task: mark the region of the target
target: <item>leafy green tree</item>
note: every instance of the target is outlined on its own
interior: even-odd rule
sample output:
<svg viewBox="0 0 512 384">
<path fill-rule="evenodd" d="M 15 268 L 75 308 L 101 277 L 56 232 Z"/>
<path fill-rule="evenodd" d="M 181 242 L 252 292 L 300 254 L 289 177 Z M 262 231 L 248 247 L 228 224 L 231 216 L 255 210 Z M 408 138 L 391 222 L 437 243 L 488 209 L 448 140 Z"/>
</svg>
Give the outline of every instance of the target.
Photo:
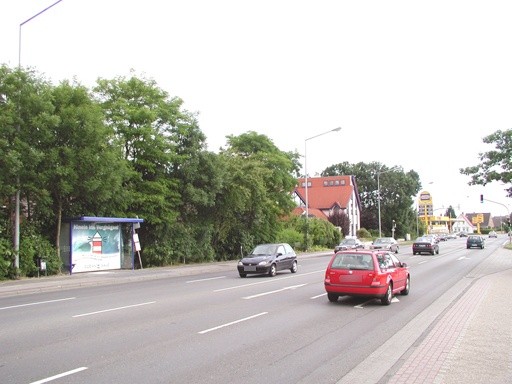
<svg viewBox="0 0 512 384">
<path fill-rule="evenodd" d="M 54 112 L 58 120 L 49 133 L 46 143 L 45 161 L 40 164 L 39 171 L 40 188 L 48 193 L 51 202 L 48 206 L 49 212 L 42 212 L 43 206 L 39 207 L 41 217 L 55 223 L 56 243 L 58 247 L 62 217 L 71 217 L 85 214 L 93 216 L 114 216 L 124 211 L 127 199 L 122 184 L 128 176 L 126 164 L 121 155 L 121 151 L 114 138 L 112 129 L 103 122 L 104 116 L 100 105 L 94 101 L 87 88 L 65 81 L 53 89 Z"/>
<path fill-rule="evenodd" d="M 268 137 L 253 132 L 249 132 L 238 136 L 228 136 L 228 145 L 226 149 L 222 149 L 220 154 L 223 164 L 222 187 L 217 196 L 214 212 L 215 222 L 215 229 L 214 244 L 221 257 L 231 257 L 239 254 L 239 249 L 249 249 L 258 243 L 276 241 L 276 235 L 280 229 L 279 223 L 282 217 L 287 216 L 295 206 L 290 196 L 297 179 L 291 174 L 298 169 L 297 154 L 283 152 L 278 149 Z"/>
<path fill-rule="evenodd" d="M 5 203 L 11 218 L 15 218 L 16 200 L 14 193 L 19 190 L 20 211 L 20 217 L 25 217 L 29 221 L 33 220 L 34 211 L 45 204 L 48 199 L 46 192 L 41 187 L 39 169 L 44 164 L 48 141 L 52 127 L 58 122 L 58 118 L 54 113 L 54 107 L 52 101 L 52 85 L 34 70 L 21 68 L 11 69 L 4 65 L 0 69 L 0 93 L 2 100 L 0 104 L 1 111 L 0 118 L 0 147 L 3 151 L 1 160 L 0 193 L 1 199 Z M 26 257 L 20 248 L 19 258 L 21 267 Z M 12 222 L 7 227 L 13 236 L 16 223 Z M 20 232 L 20 243 L 23 236 Z"/>
<path fill-rule="evenodd" d="M 108 126 L 114 130 L 116 140 L 122 145 L 124 158 L 129 165 L 131 176 L 123 187 L 129 194 L 127 216 L 141 216 L 146 221 L 139 231 L 146 265 L 163 265 L 190 260 L 188 254 L 204 260 L 213 259 L 213 251 L 211 247 L 212 221 L 208 219 L 207 211 L 215 202 L 214 198 L 220 186 L 220 180 L 217 176 L 217 159 L 205 150 L 205 136 L 199 129 L 195 115 L 183 109 L 183 101 L 176 97 L 171 97 L 151 79 L 139 78 L 133 75 L 129 78 L 121 77 L 111 80 L 99 80 L 94 90 L 104 110 Z"/>
<path fill-rule="evenodd" d="M 487 144 L 494 144 L 495 149 L 480 153 L 478 156 L 480 161 L 478 165 L 471 166 L 464 168 L 460 168 L 460 173 L 470 177 L 469 185 L 480 185 L 484 186 L 489 183 L 496 181 L 502 182 L 510 185 L 512 181 L 512 129 L 503 130 L 499 130 L 483 138 L 483 142 Z M 512 197 L 512 186 L 504 189 L 506 197 Z"/>
<path fill-rule="evenodd" d="M 359 195 L 361 200 L 361 217 L 360 222 L 361 228 L 378 229 L 379 225 L 378 216 L 379 189 L 378 182 L 380 183 L 380 195 L 381 225 L 383 234 L 391 237 L 392 220 L 396 221 L 396 236 L 403 236 L 407 233 L 416 232 L 416 217 L 413 210 L 414 198 L 421 189 L 421 185 L 418 174 L 412 170 L 406 173 L 399 167 L 389 167 L 377 162 L 352 164 L 344 162 L 328 167 L 322 172 L 322 176 L 349 175 L 355 176 Z M 379 181 L 376 177 L 380 172 Z"/>
</svg>

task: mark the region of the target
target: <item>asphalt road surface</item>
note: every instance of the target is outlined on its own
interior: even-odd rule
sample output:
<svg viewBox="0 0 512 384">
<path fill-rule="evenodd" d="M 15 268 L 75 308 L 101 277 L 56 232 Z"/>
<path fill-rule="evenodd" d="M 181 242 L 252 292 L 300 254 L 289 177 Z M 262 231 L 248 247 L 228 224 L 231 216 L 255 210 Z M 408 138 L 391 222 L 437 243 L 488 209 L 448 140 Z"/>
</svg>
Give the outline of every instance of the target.
<svg viewBox="0 0 512 384">
<path fill-rule="evenodd" d="M 467 287 L 464 277 L 504 242 L 503 238 L 487 239 L 486 249 L 465 249 L 465 238 L 440 242 L 440 255 L 412 255 L 411 246 L 403 246 L 397 256 L 409 265 L 411 273 L 411 293 L 407 296 L 396 296 L 390 306 L 381 306 L 380 301 L 343 297 L 336 303 L 328 302 L 323 286 L 325 268 L 332 254 L 299 258 L 299 273 L 279 272 L 276 277 L 258 276 L 239 277 L 236 267 L 213 272 L 206 267 L 200 274 L 160 279 L 0 298 L 0 375 L 2 383 L 210 383 L 266 383 L 341 383 L 358 377 L 361 382 L 376 383 L 400 364 L 400 358 L 411 345 L 418 342 L 439 313 Z M 373 367 L 371 374 L 366 368 L 369 364 Z"/>
</svg>

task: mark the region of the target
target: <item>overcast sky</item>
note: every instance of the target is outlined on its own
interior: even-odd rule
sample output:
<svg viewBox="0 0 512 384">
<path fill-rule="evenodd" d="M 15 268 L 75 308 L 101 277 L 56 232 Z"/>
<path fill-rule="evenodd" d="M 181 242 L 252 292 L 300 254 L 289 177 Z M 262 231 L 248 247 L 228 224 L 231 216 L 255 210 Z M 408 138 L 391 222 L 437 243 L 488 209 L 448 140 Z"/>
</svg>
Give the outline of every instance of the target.
<svg viewBox="0 0 512 384">
<path fill-rule="evenodd" d="M 307 171 L 312 177 L 331 165 L 346 161 L 352 163 L 377 161 L 388 167 L 401 166 L 405 172 L 413 169 L 420 175 L 423 189 L 431 193 L 435 210 L 453 205 L 456 212 L 490 212 L 495 216 L 512 212 L 512 200 L 505 197 L 504 186 L 497 182 L 484 187 L 468 187 L 469 178 L 460 174 L 459 169 L 479 163 L 478 153 L 493 149 L 481 140 L 494 131 L 511 129 L 512 83 L 512 1 L 433 0 L 427 1 L 257 0 L 122 0 L 64 0 L 21 26 L 56 0 L 0 0 L 0 63 L 18 66 L 19 32 L 21 28 L 21 65 L 35 68 L 55 82 L 73 78 L 92 88 L 97 78 L 129 77 L 131 69 L 138 76 L 154 79 L 160 88 L 183 99 L 187 110 L 197 113 L 200 126 L 212 151 L 226 144 L 225 137 L 251 131 L 266 135 L 283 151 L 305 152 L 306 139 L 341 126 L 342 131 L 307 140 Z M 490 201 L 480 204 L 480 194 Z"/>
</svg>

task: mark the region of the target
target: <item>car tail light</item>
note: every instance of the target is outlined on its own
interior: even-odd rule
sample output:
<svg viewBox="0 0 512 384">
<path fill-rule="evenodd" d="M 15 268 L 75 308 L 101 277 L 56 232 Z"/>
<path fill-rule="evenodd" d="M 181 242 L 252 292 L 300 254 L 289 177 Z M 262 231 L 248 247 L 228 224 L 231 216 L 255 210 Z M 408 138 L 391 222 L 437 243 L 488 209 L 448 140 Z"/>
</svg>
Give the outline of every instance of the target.
<svg viewBox="0 0 512 384">
<path fill-rule="evenodd" d="M 378 276 L 374 276 L 370 285 L 370 286 L 374 287 L 382 285 L 381 284 L 379 276 L 377 275 Z"/>
</svg>

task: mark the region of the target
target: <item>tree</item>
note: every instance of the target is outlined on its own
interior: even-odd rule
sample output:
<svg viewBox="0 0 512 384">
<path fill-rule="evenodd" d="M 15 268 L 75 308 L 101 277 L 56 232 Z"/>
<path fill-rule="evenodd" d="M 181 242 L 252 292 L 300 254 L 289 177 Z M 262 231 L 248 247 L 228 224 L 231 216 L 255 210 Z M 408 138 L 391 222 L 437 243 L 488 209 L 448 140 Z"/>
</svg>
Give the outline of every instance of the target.
<svg viewBox="0 0 512 384">
<path fill-rule="evenodd" d="M 122 186 L 128 175 L 125 161 L 122 157 L 120 148 L 116 144 L 112 129 L 103 122 L 104 115 L 99 104 L 94 101 L 87 88 L 76 83 L 72 84 L 65 81 L 53 89 L 52 98 L 55 108 L 54 113 L 58 118 L 48 135 L 44 160 L 38 169 L 41 190 L 45 190 L 50 198 L 49 212 L 42 212 L 43 206 L 37 207 L 43 219 L 51 212 L 54 216 L 51 221 L 56 223 L 56 246 L 59 246 L 60 229 L 63 216 L 71 217 L 85 214 L 99 216 L 114 216 L 124 211 L 126 207 L 126 195 Z"/>
<path fill-rule="evenodd" d="M 483 142 L 487 144 L 494 144 L 495 149 L 485 152 L 479 153 L 478 157 L 480 161 L 478 165 L 460 168 L 460 173 L 471 177 L 468 185 L 485 185 L 494 181 L 499 181 L 509 185 L 512 181 L 512 128 L 504 131 L 499 130 L 483 138 Z M 512 197 L 512 186 L 504 189 L 507 197 Z"/>
<path fill-rule="evenodd" d="M 288 215 L 295 206 L 290 196 L 297 179 L 291 174 L 298 169 L 297 161 L 298 155 L 284 152 L 279 150 L 268 137 L 253 132 L 249 132 L 238 136 L 228 136 L 228 147 L 220 151 L 223 167 L 223 180 L 222 187 L 217 196 L 214 213 L 215 221 L 215 232 L 214 241 L 216 249 L 220 255 L 227 257 L 239 254 L 240 247 L 247 250 L 258 243 L 275 241 L 276 236 L 280 229 L 280 220 Z"/>
<path fill-rule="evenodd" d="M 328 218 L 329 222 L 333 224 L 335 226 L 341 228 L 341 230 L 344 236 L 348 235 L 350 231 L 350 220 L 347 214 L 341 211 L 337 211 Z"/>
<path fill-rule="evenodd" d="M 322 172 L 322 176 L 349 175 L 354 175 L 361 201 L 361 227 L 368 229 L 378 229 L 378 190 L 377 175 L 380 171 L 380 190 L 381 222 L 383 232 L 391 236 L 392 220 L 396 221 L 396 236 L 403 236 L 407 233 L 411 233 L 416 227 L 416 217 L 413 210 L 414 198 L 420 190 L 421 186 L 418 174 L 412 170 L 406 173 L 399 167 L 389 167 L 377 162 L 352 164 L 344 162 L 328 167 Z"/>
</svg>

